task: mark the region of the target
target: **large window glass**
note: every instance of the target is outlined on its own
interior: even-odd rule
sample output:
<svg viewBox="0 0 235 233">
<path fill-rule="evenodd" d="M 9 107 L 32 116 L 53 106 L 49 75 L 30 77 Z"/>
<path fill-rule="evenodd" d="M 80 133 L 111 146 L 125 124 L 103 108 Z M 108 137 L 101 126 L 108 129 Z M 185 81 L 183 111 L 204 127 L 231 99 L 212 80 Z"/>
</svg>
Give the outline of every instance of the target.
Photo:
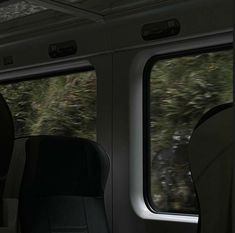
<svg viewBox="0 0 235 233">
<path fill-rule="evenodd" d="M 28 135 L 59 135 L 83 137 L 94 140 L 96 140 L 96 76 L 95 71 L 89 71 L 85 72 L 82 72 L 56 76 L 48 78 L 38 79 L 5 84 L 0 84 L 0 92 L 4 97 L 8 103 L 14 119 L 16 136 L 17 137 Z"/>
<path fill-rule="evenodd" d="M 147 159 L 147 177 L 148 201 L 153 209 L 160 212 L 195 214 L 198 212 L 197 198 L 195 194 L 190 171 L 187 147 L 193 130 L 199 120 L 205 112 L 218 105 L 233 101 L 233 54 L 232 49 L 220 51 L 206 52 L 198 54 L 180 56 L 168 58 L 156 59 L 153 65 L 149 66 L 146 78 L 146 114 L 147 123 L 145 147 L 146 145 L 145 156 Z"/>
</svg>

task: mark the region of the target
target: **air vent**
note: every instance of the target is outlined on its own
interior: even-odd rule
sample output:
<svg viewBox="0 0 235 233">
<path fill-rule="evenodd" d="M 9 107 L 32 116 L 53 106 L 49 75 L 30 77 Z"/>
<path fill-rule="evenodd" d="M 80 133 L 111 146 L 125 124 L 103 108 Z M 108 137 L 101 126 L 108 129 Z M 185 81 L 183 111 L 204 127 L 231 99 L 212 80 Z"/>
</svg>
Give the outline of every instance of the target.
<svg viewBox="0 0 235 233">
<path fill-rule="evenodd" d="M 49 50 L 48 48 L 49 56 L 52 58 L 57 58 L 64 57 L 76 54 L 77 50 L 77 46 L 76 41 L 65 41 L 67 42 L 58 43 L 49 45 Z"/>
<path fill-rule="evenodd" d="M 142 38 L 147 41 L 160 39 L 163 38 L 174 36 L 179 34 L 180 30 L 180 25 L 179 21 L 175 19 L 173 19 L 169 20 L 160 22 L 153 23 L 144 25 L 142 29 Z"/>
</svg>

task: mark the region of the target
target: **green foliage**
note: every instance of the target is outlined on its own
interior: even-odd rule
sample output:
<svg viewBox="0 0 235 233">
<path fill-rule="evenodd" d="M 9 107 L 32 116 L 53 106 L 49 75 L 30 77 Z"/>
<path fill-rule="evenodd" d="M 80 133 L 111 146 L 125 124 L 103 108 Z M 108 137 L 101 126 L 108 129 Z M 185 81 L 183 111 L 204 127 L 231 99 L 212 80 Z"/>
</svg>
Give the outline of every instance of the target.
<svg viewBox="0 0 235 233">
<path fill-rule="evenodd" d="M 96 77 L 95 72 L 84 72 L 82 73 L 67 75 L 53 78 L 27 81 L 4 85 L 0 86 L 0 91 L 7 101 L 14 117 L 16 133 L 17 137 L 25 135 L 39 135 L 43 134 L 48 135 L 59 135 L 83 137 L 95 140 L 96 138 Z"/>
<path fill-rule="evenodd" d="M 178 212 L 197 212 L 197 205 L 191 179 L 187 155 L 187 145 L 193 130 L 199 120 L 205 112 L 214 107 L 221 104 L 232 101 L 233 89 L 232 85 L 233 71 L 233 55 L 231 49 L 230 51 L 216 52 L 170 59 L 158 61 L 153 67 L 150 80 L 151 116 L 150 122 L 151 138 L 152 172 L 152 192 L 153 200 L 160 210 Z"/>
</svg>

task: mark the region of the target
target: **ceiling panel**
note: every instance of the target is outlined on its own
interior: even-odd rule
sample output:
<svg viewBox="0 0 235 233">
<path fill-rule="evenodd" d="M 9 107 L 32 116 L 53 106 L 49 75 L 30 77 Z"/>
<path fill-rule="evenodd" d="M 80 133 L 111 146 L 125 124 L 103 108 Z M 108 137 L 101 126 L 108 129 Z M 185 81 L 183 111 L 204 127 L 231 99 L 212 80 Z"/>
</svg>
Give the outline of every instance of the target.
<svg viewBox="0 0 235 233">
<path fill-rule="evenodd" d="M 176 1 L 174 0 L 112 0 L 111 11 L 112 12 L 118 12 L 138 9 L 144 7 L 152 5 L 156 5 L 165 2 Z"/>
<path fill-rule="evenodd" d="M 158 3 L 164 1 L 169 1 L 167 0 L 54 0 L 62 4 L 67 4 L 83 9 L 105 15 L 110 14 L 117 11 L 121 11 L 122 12 L 129 9 L 134 9 L 150 3 Z M 26 16 L 32 15 L 36 13 L 45 12 L 43 11 L 49 10 L 45 7 L 41 6 L 34 3 L 30 2 L 30 0 L 0 0 L 0 23 L 6 22 L 15 19 Z M 71 17 L 74 17 L 74 15 L 71 14 Z M 67 14 L 67 12 L 64 13 Z M 69 13 L 68 16 L 69 18 Z"/>
<path fill-rule="evenodd" d="M 100 13 L 108 8 L 110 8 L 111 4 L 111 1 L 109 0 L 62 0 L 65 2 L 70 3 L 78 7 L 85 8 L 85 9 Z"/>
<path fill-rule="evenodd" d="M 62 27 L 65 25 L 81 25 L 82 23 L 103 22 L 113 17 L 131 14 L 129 10 L 138 10 L 149 5 L 157 4 L 161 2 L 168 2 L 185 1 L 183 0 L 0 0 L 0 38 L 6 38 L 13 37 L 16 35 L 25 35 L 28 33 L 40 33 L 40 30 L 48 28 L 52 29 Z"/>
<path fill-rule="evenodd" d="M 90 10 L 106 15 L 115 12 L 128 10 L 132 10 L 146 6 L 152 4 L 158 4 L 163 2 L 174 1 L 176 0 L 56 0 L 61 2 L 61 1 L 65 2 Z"/>
</svg>

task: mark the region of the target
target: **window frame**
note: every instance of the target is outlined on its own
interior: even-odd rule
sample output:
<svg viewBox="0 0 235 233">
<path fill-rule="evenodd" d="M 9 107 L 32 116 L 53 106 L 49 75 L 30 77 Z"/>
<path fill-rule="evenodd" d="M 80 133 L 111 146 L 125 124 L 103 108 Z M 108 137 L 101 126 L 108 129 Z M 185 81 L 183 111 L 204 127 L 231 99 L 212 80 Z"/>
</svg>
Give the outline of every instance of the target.
<svg viewBox="0 0 235 233">
<path fill-rule="evenodd" d="M 154 214 L 173 215 L 181 216 L 198 217 L 199 214 L 193 214 L 181 212 L 176 213 L 176 212 L 163 211 L 159 211 L 157 207 L 152 198 L 151 191 L 151 145 L 150 122 L 150 114 L 151 116 L 150 107 L 150 86 L 151 74 L 153 66 L 157 64 L 158 61 L 183 57 L 202 54 L 205 53 L 209 53 L 229 50 L 233 50 L 233 43 L 223 44 L 219 45 L 186 50 L 182 51 L 152 56 L 147 62 L 144 68 L 142 83 L 143 89 L 143 98 L 142 96 L 143 102 L 143 195 L 145 204 L 149 210 Z"/>
<path fill-rule="evenodd" d="M 53 69 L 48 71 L 43 72 L 43 69 L 42 71 L 35 74 L 28 74 L 24 75 L 14 78 L 7 78 L 2 80 L 0 77 L 0 85 L 4 85 L 8 84 L 21 82 L 28 81 L 38 80 L 43 79 L 49 79 L 58 76 L 69 75 L 75 73 L 79 73 L 92 71 L 96 71 L 94 67 L 91 65 L 85 65 L 87 66 L 69 68 L 60 70 Z M 4 71 L 2 75 L 1 73 L 0 76 L 4 75 Z M 17 72 L 16 70 L 15 72 Z M 26 70 L 27 72 L 27 69 Z"/>
</svg>

